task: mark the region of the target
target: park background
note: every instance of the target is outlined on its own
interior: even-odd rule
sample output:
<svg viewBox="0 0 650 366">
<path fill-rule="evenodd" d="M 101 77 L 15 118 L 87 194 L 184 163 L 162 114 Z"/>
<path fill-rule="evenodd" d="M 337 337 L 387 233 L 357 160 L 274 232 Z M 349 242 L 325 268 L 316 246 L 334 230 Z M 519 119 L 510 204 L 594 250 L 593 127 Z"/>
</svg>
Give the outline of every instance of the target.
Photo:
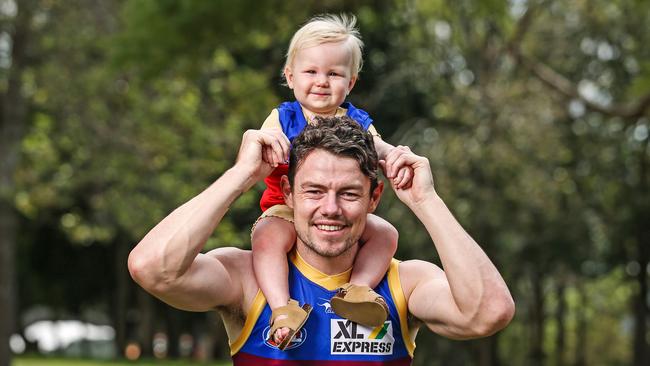
<svg viewBox="0 0 650 366">
<path fill-rule="evenodd" d="M 47 356 L 116 359 L 140 355 L 140 359 L 228 360 L 227 339 L 215 313 L 185 313 L 168 307 L 139 289 L 128 276 L 126 259 L 131 248 L 162 217 L 216 179 L 233 162 L 243 130 L 258 127 L 273 107 L 292 97 L 279 75 L 292 33 L 312 15 L 326 12 L 355 14 L 365 43 L 363 72 L 348 100 L 370 112 L 385 140 L 408 146 L 431 159 L 437 190 L 461 222 L 496 263 L 510 287 L 518 309 L 511 326 L 488 339 L 453 342 L 421 330 L 417 343 L 415 365 L 649 365 L 650 147 L 650 2 L 641 0 L 379 0 L 375 1 L 143 0 L 0 0 L 0 365 L 47 364 Z M 439 261 L 424 228 L 391 192 L 386 192 L 378 211 L 401 232 L 397 257 Z M 259 213 L 258 200 L 263 187 L 259 185 L 236 202 L 205 250 L 226 243 L 248 249 L 250 226 Z M 76 337 L 46 339 L 67 326 Z"/>
</svg>

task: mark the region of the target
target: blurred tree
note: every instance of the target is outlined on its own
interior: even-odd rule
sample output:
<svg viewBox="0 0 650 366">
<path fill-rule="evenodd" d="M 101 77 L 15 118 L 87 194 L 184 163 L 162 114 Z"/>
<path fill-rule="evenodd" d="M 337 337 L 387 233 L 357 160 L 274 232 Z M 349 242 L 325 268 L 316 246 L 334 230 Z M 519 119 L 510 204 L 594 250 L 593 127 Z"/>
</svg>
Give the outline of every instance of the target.
<svg viewBox="0 0 650 366">
<path fill-rule="evenodd" d="M 625 228 L 647 216 L 641 209 L 629 216 L 631 200 L 643 207 L 648 197 L 643 189 L 624 189 L 620 177 L 631 175 L 637 184 L 648 177 L 643 163 L 633 167 L 622 162 L 647 159 L 647 77 L 643 63 L 648 57 L 642 29 L 648 18 L 647 6 L 638 2 L 578 3 L 562 1 L 522 2 L 489 1 L 480 3 L 461 1 L 449 5 L 438 2 L 398 2 L 402 6 L 387 18 L 368 16 L 370 24 L 383 24 L 381 44 L 388 44 L 387 49 L 375 50 L 370 44 L 364 83 L 372 83 L 366 96 L 379 123 L 388 124 L 386 139 L 407 144 L 428 155 L 435 167 L 438 189 L 450 201 L 454 211 L 503 270 L 512 285 L 519 309 L 515 322 L 527 322 L 527 337 L 507 338 L 509 360 L 527 350 L 529 358 L 515 363 L 546 364 L 551 346 L 546 340 L 549 333 L 549 286 L 580 286 L 632 261 L 638 276 L 635 356 L 637 364 L 645 364 L 647 310 L 647 277 L 644 251 L 648 243 L 640 233 L 635 240 Z M 388 197 L 381 209 L 402 232 L 409 232 L 408 248 L 400 247 L 402 256 L 420 256 L 431 247 L 419 225 L 403 219 L 409 215 Z M 613 244 L 629 240 L 637 245 L 636 250 L 629 246 L 624 256 L 612 256 L 620 246 Z M 568 75 L 561 78 L 548 64 Z M 642 143 L 630 141 L 631 130 Z M 481 364 L 499 364 L 495 357 Z M 565 338 L 558 334 L 559 350 Z M 588 294 L 583 309 L 590 309 Z M 611 101 L 629 99 L 621 104 Z M 610 362 L 624 362 L 624 357 Z"/>
<path fill-rule="evenodd" d="M 14 1 L 2 1 L 0 8 L 0 32 L 3 51 L 0 55 L 0 217 L 0 364 L 9 365 L 11 361 L 11 353 L 9 347 L 9 337 L 16 329 L 15 255 L 17 219 L 13 201 L 15 186 L 13 179 L 14 173 L 19 163 L 19 149 L 21 140 L 29 125 L 28 116 L 29 108 L 23 82 L 30 67 L 34 62 L 29 44 L 37 35 L 32 23 L 36 2 L 28 0 L 21 3 L 20 9 Z"/>
<path fill-rule="evenodd" d="M 243 129 L 257 127 L 272 107 L 291 93 L 280 85 L 279 72 L 291 33 L 313 13 L 346 11 L 356 13 L 366 45 L 364 70 L 350 99 L 371 113 L 386 140 L 407 145 L 428 156 L 434 167 L 437 188 L 459 218 L 504 273 L 516 299 L 519 312 L 512 325 L 498 336 L 478 342 L 452 342 L 421 332 L 415 365 L 577 364 L 607 363 L 647 365 L 647 281 L 650 204 L 648 189 L 648 105 L 650 101 L 650 67 L 645 28 L 650 16 L 650 5 L 640 1 L 434 1 L 332 1 L 280 2 L 172 0 L 15 1 L 0 1 L 1 28 L 0 53 L 1 94 L 0 271 L 0 332 L 6 338 L 16 318 L 11 316 L 13 249 L 16 223 L 24 222 L 20 264 L 36 266 L 34 271 L 20 271 L 30 289 L 20 289 L 22 306 L 47 299 L 71 312 L 109 300 L 120 350 L 129 337 L 149 346 L 154 329 L 180 332 L 185 314 L 157 309 L 160 303 L 133 288 L 124 264 L 130 247 L 165 214 L 210 183 L 231 164 Z M 379 211 L 403 232 L 398 256 L 436 260 L 428 235 L 389 191 Z M 256 218 L 260 186 L 240 199 L 207 247 L 224 243 L 247 246 L 250 223 Z M 0 357 L 8 357 L 7 342 L 0 339 Z M 62 281 L 47 288 L 54 272 Z M 57 241 L 44 249 L 43 240 Z M 633 311 L 623 305 L 633 299 Z"/>
</svg>

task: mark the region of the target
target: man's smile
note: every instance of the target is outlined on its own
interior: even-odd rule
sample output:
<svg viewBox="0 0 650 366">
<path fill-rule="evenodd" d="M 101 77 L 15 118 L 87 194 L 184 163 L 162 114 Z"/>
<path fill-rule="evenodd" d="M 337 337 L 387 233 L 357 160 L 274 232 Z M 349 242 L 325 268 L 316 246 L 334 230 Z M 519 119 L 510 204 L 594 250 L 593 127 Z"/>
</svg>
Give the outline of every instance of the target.
<svg viewBox="0 0 650 366">
<path fill-rule="evenodd" d="M 332 232 L 342 230 L 344 226 L 338 225 L 324 225 L 320 224 L 322 225 L 316 225 L 316 226 L 319 230 L 328 231 Z"/>
</svg>

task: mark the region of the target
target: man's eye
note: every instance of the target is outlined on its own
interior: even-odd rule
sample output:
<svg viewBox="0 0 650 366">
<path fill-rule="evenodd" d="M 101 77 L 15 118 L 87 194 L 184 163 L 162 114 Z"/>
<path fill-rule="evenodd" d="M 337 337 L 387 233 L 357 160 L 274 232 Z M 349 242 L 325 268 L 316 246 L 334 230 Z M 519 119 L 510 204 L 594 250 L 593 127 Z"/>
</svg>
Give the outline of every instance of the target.
<svg viewBox="0 0 650 366">
<path fill-rule="evenodd" d="M 349 199 L 354 199 L 358 197 L 359 195 L 355 193 L 351 192 L 343 192 L 342 195 L 344 198 Z"/>
</svg>

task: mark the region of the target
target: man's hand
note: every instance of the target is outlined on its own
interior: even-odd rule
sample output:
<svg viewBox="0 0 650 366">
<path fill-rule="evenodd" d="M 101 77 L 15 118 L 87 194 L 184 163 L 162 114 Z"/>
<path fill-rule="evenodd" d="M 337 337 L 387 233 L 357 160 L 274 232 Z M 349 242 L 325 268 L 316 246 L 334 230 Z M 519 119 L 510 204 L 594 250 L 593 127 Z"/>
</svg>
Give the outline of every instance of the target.
<svg viewBox="0 0 650 366">
<path fill-rule="evenodd" d="M 389 180 L 399 199 L 412 209 L 420 203 L 428 199 L 436 196 L 429 160 L 427 158 L 414 154 L 409 147 L 400 145 L 395 147 L 387 154 L 386 159 L 380 162 L 385 175 Z M 404 171 L 413 172 L 413 177 L 410 186 L 404 186 L 401 179 L 395 179 L 400 177 L 399 173 Z"/>
<path fill-rule="evenodd" d="M 410 188 L 414 175 L 413 170 L 409 165 L 403 166 L 396 170 L 394 175 L 385 175 L 391 182 L 393 189 L 405 189 Z M 395 147 L 388 144 L 383 144 L 387 146 L 383 149 L 387 150 L 386 157 L 387 157 L 395 150 L 399 150 L 394 153 L 399 155 L 399 151 L 404 147 L 400 146 Z"/>
<path fill-rule="evenodd" d="M 247 189 L 269 175 L 278 165 L 287 161 L 289 153 L 290 144 L 288 139 L 280 129 L 263 129 L 261 130 L 249 130 L 244 133 L 234 168 L 243 170 L 249 177 L 245 188 Z"/>
</svg>

